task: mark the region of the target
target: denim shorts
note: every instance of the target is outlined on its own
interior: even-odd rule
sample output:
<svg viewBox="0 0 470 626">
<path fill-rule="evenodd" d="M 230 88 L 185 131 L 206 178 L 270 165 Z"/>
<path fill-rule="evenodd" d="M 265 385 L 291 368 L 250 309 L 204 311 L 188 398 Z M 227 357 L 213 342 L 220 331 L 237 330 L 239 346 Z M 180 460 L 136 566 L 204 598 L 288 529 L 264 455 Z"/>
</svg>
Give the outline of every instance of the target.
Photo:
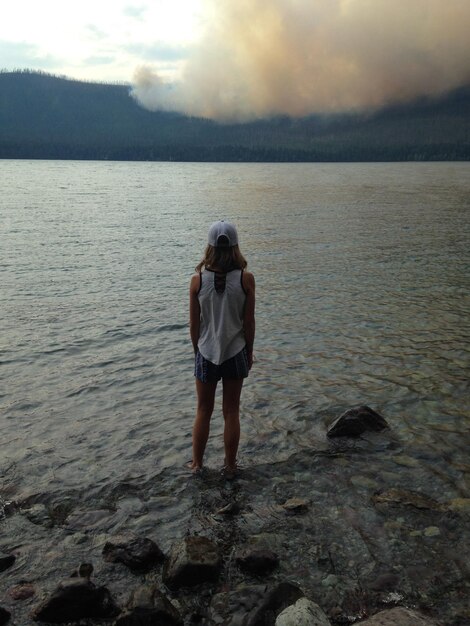
<svg viewBox="0 0 470 626">
<path fill-rule="evenodd" d="M 223 378 L 232 379 L 242 379 L 248 376 L 249 370 L 248 357 L 246 347 L 244 347 L 238 354 L 218 365 L 211 362 L 204 358 L 198 350 L 195 356 L 195 365 L 194 374 L 196 378 L 202 382 L 216 382 Z"/>
</svg>

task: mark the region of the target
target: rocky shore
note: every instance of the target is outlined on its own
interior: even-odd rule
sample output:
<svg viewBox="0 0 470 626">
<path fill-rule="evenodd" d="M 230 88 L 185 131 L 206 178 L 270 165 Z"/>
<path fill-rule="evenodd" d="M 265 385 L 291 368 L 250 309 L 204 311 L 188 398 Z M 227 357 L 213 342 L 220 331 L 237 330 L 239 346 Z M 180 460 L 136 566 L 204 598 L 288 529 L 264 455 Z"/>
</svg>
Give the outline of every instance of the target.
<svg viewBox="0 0 470 626">
<path fill-rule="evenodd" d="M 470 624 L 468 604 L 470 581 L 469 538 L 470 502 L 466 480 L 456 475 L 451 488 L 442 467 L 446 460 L 398 441 L 382 417 L 365 406 L 343 414 L 329 428 L 327 449 L 305 450 L 282 462 L 245 468 L 234 482 L 225 480 L 217 471 L 208 469 L 196 477 L 172 474 L 146 483 L 126 485 L 82 497 L 78 494 L 36 494 L 20 502 L 3 500 L 0 547 L 0 625 L 19 626 L 36 623 L 129 626 L 192 626 L 338 626 L 357 623 L 367 626 L 462 626 Z"/>
</svg>

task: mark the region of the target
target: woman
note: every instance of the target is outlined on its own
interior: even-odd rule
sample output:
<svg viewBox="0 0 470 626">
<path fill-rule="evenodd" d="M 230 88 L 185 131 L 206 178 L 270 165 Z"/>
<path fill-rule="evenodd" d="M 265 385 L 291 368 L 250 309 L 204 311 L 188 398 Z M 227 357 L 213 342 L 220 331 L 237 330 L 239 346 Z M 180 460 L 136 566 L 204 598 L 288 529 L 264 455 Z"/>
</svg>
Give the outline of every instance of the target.
<svg viewBox="0 0 470 626">
<path fill-rule="evenodd" d="M 223 220 L 214 223 L 209 229 L 208 242 L 204 257 L 197 267 L 190 284 L 190 333 L 195 355 L 195 369 L 197 400 L 197 410 L 193 430 L 193 455 L 190 467 L 195 474 L 202 470 L 204 453 L 208 438 L 217 384 L 222 378 L 223 392 L 224 440 L 225 455 L 224 473 L 227 478 L 233 478 L 237 470 L 237 455 L 240 433 L 239 411 L 240 399 L 243 382 L 252 366 L 255 329 L 255 283 L 253 275 L 245 270 L 247 263 L 238 246 L 238 235 L 234 225 Z"/>
</svg>

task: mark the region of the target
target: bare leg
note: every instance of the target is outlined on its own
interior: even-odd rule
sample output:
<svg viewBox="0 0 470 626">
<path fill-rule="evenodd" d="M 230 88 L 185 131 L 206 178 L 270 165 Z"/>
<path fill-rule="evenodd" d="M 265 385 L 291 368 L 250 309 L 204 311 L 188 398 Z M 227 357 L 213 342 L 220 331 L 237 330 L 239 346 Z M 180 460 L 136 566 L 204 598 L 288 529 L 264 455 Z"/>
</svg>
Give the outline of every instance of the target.
<svg viewBox="0 0 470 626">
<path fill-rule="evenodd" d="M 239 415 L 240 397 L 243 384 L 243 379 L 223 379 L 223 405 L 224 427 L 225 467 L 229 470 L 235 470 L 240 434 L 240 424 Z"/>
<path fill-rule="evenodd" d="M 213 411 L 217 382 L 213 383 L 204 383 L 196 379 L 197 403 L 197 409 L 193 429 L 193 446 L 192 469 L 195 470 L 202 468 L 203 464 L 203 458 L 210 430 L 210 422 Z"/>
</svg>

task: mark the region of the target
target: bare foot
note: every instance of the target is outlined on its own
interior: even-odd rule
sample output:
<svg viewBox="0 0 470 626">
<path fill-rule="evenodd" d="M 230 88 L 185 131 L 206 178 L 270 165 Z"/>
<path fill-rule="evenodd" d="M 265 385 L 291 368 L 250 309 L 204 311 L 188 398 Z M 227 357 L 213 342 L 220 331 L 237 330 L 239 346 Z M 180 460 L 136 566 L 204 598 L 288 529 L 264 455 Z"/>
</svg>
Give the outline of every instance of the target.
<svg viewBox="0 0 470 626">
<path fill-rule="evenodd" d="M 221 472 L 222 476 L 227 480 L 231 481 L 235 479 L 237 476 L 239 471 L 237 466 L 236 465 L 232 467 L 228 466 L 224 466 Z"/>
<path fill-rule="evenodd" d="M 195 475 L 200 473 L 203 471 L 203 467 L 194 463 L 193 461 L 189 461 L 186 466 L 191 472 L 191 473 Z"/>
</svg>

